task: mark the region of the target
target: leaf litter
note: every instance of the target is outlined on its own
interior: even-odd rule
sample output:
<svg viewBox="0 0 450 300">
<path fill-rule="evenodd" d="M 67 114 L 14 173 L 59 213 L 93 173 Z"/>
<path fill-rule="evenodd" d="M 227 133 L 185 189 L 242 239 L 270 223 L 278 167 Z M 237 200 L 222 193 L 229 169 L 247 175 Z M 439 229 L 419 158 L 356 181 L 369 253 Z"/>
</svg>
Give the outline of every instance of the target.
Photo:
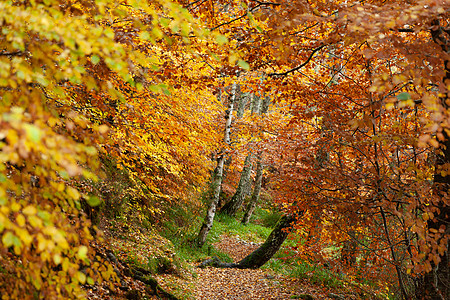
<svg viewBox="0 0 450 300">
<path fill-rule="evenodd" d="M 203 269 L 197 268 L 196 271 L 198 278 L 196 284 L 196 299 L 201 300 L 207 299 L 211 300 L 220 299 L 236 300 L 265 299 L 269 300 L 282 299 L 293 299 L 298 298 L 302 294 L 309 294 L 316 299 L 330 299 L 325 296 L 328 292 L 321 290 L 317 290 L 315 286 L 308 285 L 308 283 L 282 275 L 273 273 L 271 270 L 254 269 L 225 269 L 209 267 Z M 218 243 L 213 244 L 217 249 L 228 254 L 232 258 L 234 262 L 237 262 L 256 249 L 261 245 L 244 241 L 238 237 L 223 235 Z"/>
</svg>

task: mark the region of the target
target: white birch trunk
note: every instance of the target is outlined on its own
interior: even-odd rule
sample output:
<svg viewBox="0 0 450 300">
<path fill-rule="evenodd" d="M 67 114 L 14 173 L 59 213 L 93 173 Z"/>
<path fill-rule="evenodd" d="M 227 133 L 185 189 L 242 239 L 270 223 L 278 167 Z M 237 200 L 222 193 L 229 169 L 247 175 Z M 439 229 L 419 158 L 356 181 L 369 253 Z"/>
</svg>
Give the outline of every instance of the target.
<svg viewBox="0 0 450 300">
<path fill-rule="evenodd" d="M 223 168 L 226 155 L 224 149 L 222 149 L 220 156 L 217 162 L 217 166 L 212 183 L 212 190 L 213 190 L 206 216 L 203 223 L 197 238 L 197 243 L 199 247 L 203 246 L 206 241 L 207 236 L 212 227 L 220 194 L 223 176 Z M 231 96 L 228 108 L 225 116 L 226 122 L 224 137 L 224 141 L 226 144 L 230 144 L 230 135 L 232 123 L 233 112 L 234 104 L 236 96 L 236 90 L 237 84 L 233 83 L 231 91 Z"/>
</svg>

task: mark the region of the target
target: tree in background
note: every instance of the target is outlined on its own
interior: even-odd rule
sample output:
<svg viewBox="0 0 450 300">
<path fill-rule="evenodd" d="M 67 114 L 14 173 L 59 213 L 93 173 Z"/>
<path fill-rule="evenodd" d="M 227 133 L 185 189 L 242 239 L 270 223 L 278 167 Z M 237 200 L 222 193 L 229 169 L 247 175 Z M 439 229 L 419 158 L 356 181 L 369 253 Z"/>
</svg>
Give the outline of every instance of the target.
<svg viewBox="0 0 450 300">
<path fill-rule="evenodd" d="M 256 126 L 265 127 L 257 149 L 264 150 L 266 162 L 276 167 L 270 183 L 278 205 L 286 211 L 285 221 L 295 214 L 299 232 L 306 237 L 303 254 L 321 253 L 331 247 L 342 248 L 341 260 L 357 269 L 375 270 L 380 288 L 397 285 L 402 297 L 448 298 L 448 238 L 449 132 L 448 85 L 449 77 L 448 28 L 449 2 L 436 0 L 347 2 L 343 1 L 180 1 L 181 5 L 165 1 L 50 1 L 0 3 L 0 89 L 1 93 L 0 132 L 0 232 L 1 292 L 12 297 L 22 294 L 45 298 L 60 297 L 83 297 L 80 284 L 91 284 L 114 276 L 111 266 L 99 257 L 89 245 L 93 238 L 89 221 L 81 211 L 82 204 L 99 205 L 102 201 L 81 186 L 81 181 L 97 181 L 98 152 L 111 155 L 138 186 L 130 193 L 156 212 L 156 203 L 175 203 L 186 196 L 185 187 L 200 189 L 212 165 L 207 157 L 217 149 L 227 149 L 226 141 L 219 144 L 223 130 L 217 122 L 225 110 L 212 93 L 219 88 L 238 85 L 246 92 L 260 91 L 272 97 L 274 110 L 261 121 L 243 117 L 242 135 L 250 137 Z M 215 217 L 215 196 L 198 240 L 203 243 Z M 253 141 L 244 137 L 236 147 L 240 151 Z M 327 259 L 339 267 L 339 263 L 317 254 L 314 259 Z M 247 70 L 246 76 L 236 76 L 242 69 Z M 258 258 L 270 252 L 259 251 Z M 292 227 L 290 222 L 278 227 Z"/>
<path fill-rule="evenodd" d="M 447 299 L 448 256 L 448 197 L 447 193 L 448 167 L 448 129 L 448 22 L 449 3 L 440 1 L 421 0 L 408 3 L 393 0 L 352 3 L 345 1 L 317 1 L 310 3 L 303 1 L 254 1 L 216 2 L 192 8 L 193 14 L 203 12 L 211 29 L 223 32 L 231 42 L 234 51 L 241 51 L 243 59 L 248 62 L 252 71 L 264 71 L 268 78 L 264 84 L 266 92 L 274 96 L 274 101 L 294 117 L 276 141 L 267 142 L 265 147 L 272 150 L 267 162 L 277 165 L 280 174 L 272 188 L 281 192 L 275 198 L 286 206 L 299 206 L 299 210 L 305 212 L 302 225 L 311 227 L 312 240 L 323 237 L 316 250 L 351 240 L 362 244 L 375 267 L 381 272 L 381 263 L 389 262 L 389 277 L 393 286 L 396 280 L 403 298 L 410 297 L 414 288 L 419 297 Z M 381 243 L 384 250 L 380 252 L 377 243 Z M 321 224 L 315 232 L 312 227 Z"/>
<path fill-rule="evenodd" d="M 198 188 L 208 172 L 208 152 L 214 139 L 213 111 L 222 109 L 209 90 L 194 94 L 203 75 L 205 59 L 193 60 L 188 35 L 200 50 L 209 39 L 184 8 L 166 1 L 143 2 L 139 1 L 56 1 L 4 2 L 0 4 L 1 31 L 0 36 L 1 161 L 0 188 L 0 234 L 1 294 L 13 298 L 22 296 L 44 298 L 85 298 L 81 286 L 115 278 L 112 266 L 100 256 L 91 245 L 96 230 L 81 210 L 83 206 L 98 206 L 102 202 L 84 182 L 92 186 L 100 174 L 98 156 L 99 152 L 115 157 L 120 167 L 127 169 L 138 186 L 132 197 L 152 200 L 150 207 L 162 198 L 172 201 L 184 196 L 174 186 L 192 186 L 194 181 Z M 184 65 L 183 72 L 170 75 L 169 62 Z M 194 66 L 199 72 L 187 80 L 186 76 Z M 178 47 L 187 50 L 181 54 Z M 192 99 L 198 99 L 191 108 Z M 165 51 L 167 46 L 175 51 Z"/>
</svg>

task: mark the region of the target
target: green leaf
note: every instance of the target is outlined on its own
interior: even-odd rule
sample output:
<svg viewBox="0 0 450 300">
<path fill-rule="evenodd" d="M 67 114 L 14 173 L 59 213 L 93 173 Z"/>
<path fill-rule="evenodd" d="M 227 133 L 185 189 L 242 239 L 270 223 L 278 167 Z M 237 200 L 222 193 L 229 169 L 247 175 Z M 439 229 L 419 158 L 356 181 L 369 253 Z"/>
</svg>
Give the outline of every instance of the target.
<svg viewBox="0 0 450 300">
<path fill-rule="evenodd" d="M 216 42 L 220 45 L 222 45 L 228 43 L 228 38 L 225 36 L 220 34 L 216 36 Z"/>
<path fill-rule="evenodd" d="M 88 248 L 85 246 L 83 245 L 79 247 L 78 252 L 78 257 L 83 260 L 87 259 Z"/>
<path fill-rule="evenodd" d="M 167 18 L 161 18 L 159 22 L 160 23 L 162 27 L 166 27 L 170 24 L 170 20 Z"/>
<path fill-rule="evenodd" d="M 93 196 L 89 196 L 86 201 L 91 207 L 94 207 L 100 205 L 102 203 L 101 199 L 96 196 L 92 195 Z"/>
<path fill-rule="evenodd" d="M 33 125 L 29 124 L 25 124 L 24 127 L 28 137 L 29 137 L 31 141 L 35 142 L 39 142 L 39 141 L 41 137 L 41 130 L 37 127 Z"/>
<path fill-rule="evenodd" d="M 401 101 L 405 101 L 411 99 L 411 98 L 410 94 L 406 92 L 404 92 L 400 93 L 398 96 L 397 94 L 397 99 Z"/>
<path fill-rule="evenodd" d="M 8 231 L 3 235 L 2 240 L 2 242 L 5 248 L 9 248 L 9 247 L 13 246 L 15 237 L 13 233 L 9 231 Z"/>
<path fill-rule="evenodd" d="M 247 71 L 250 69 L 250 66 L 246 61 L 242 60 L 238 60 L 237 65 L 243 69 Z"/>
<path fill-rule="evenodd" d="M 100 58 L 96 55 L 92 55 L 91 58 L 91 62 L 94 64 L 96 64 L 100 62 Z"/>
<path fill-rule="evenodd" d="M 97 153 L 97 149 L 96 151 L 95 147 L 89 146 L 85 148 L 86 153 L 90 155 L 96 155 Z"/>
<path fill-rule="evenodd" d="M 151 37 L 149 32 L 147 31 L 143 31 L 142 33 L 141 31 L 140 38 L 144 40 L 149 40 Z"/>
</svg>

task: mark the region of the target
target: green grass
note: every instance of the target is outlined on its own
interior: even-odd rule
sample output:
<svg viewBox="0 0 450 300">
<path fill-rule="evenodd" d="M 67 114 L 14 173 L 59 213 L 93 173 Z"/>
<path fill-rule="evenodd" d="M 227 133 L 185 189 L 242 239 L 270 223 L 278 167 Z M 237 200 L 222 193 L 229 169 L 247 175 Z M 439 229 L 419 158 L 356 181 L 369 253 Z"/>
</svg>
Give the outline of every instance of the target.
<svg viewBox="0 0 450 300">
<path fill-rule="evenodd" d="M 264 226 L 251 223 L 244 225 L 240 222 L 243 213 L 239 214 L 236 218 L 225 215 L 217 214 L 214 221 L 213 226 L 208 235 L 206 243 L 200 249 L 194 243 L 201 225 L 202 218 L 189 211 L 187 207 L 175 206 L 167 211 L 166 216 L 159 229 L 160 234 L 172 242 L 179 259 L 188 263 L 198 263 L 210 257 L 215 256 L 225 262 L 233 262 L 229 255 L 220 251 L 213 246 L 214 243 L 219 241 L 221 236 L 225 234 L 238 237 L 249 242 L 263 242 L 270 233 L 272 229 Z M 272 217 L 270 212 L 266 210 L 257 209 L 253 217 L 254 222 L 270 224 L 270 220 L 277 219 L 278 221 L 279 216 Z"/>
<path fill-rule="evenodd" d="M 160 229 L 160 234 L 171 241 L 175 248 L 177 255 L 180 259 L 189 263 L 195 263 L 200 262 L 209 257 L 216 256 L 226 262 L 231 262 L 232 260 L 228 255 L 217 250 L 211 244 L 215 242 L 218 238 L 217 234 L 214 230 L 215 227 L 221 227 L 221 223 L 214 223 L 213 229 L 208 236 L 207 242 L 200 248 L 194 243 L 201 225 L 202 218 L 193 214 L 186 208 L 175 206 L 167 212 L 166 219 L 163 223 Z"/>
<path fill-rule="evenodd" d="M 178 207 L 174 207 L 172 211 L 168 213 L 170 216 L 164 225 L 161 231 L 163 236 L 172 241 L 178 257 L 182 260 L 192 263 L 198 263 L 210 257 L 216 256 L 223 261 L 228 262 L 232 261 L 228 255 L 214 248 L 213 244 L 219 241 L 222 235 L 236 236 L 246 241 L 259 243 L 264 242 L 281 216 L 280 212 L 257 208 L 252 218 L 251 223 L 244 225 L 240 222 L 242 218 L 242 212 L 235 217 L 231 217 L 227 215 L 217 214 L 212 228 L 203 247 L 199 248 L 193 243 L 197 235 L 202 222 L 202 218 L 189 213 L 189 210 Z M 319 265 L 301 260 L 291 253 L 286 253 L 290 247 L 299 243 L 300 236 L 292 236 L 287 239 L 278 253 L 262 268 L 276 273 L 301 279 L 306 278 L 315 284 L 319 284 L 331 287 L 342 287 L 341 275 L 335 274 L 331 271 Z M 180 218 L 189 220 L 189 222 L 180 227 Z"/>
<path fill-rule="evenodd" d="M 249 242 L 261 242 L 265 240 L 273 229 L 252 223 L 244 225 L 240 222 L 241 218 L 239 214 L 236 218 L 225 215 L 217 214 L 213 227 L 210 233 L 211 239 L 216 240 L 223 234 L 240 236 L 238 237 Z"/>
<path fill-rule="evenodd" d="M 269 228 L 273 228 L 281 217 L 282 213 L 276 210 L 268 208 L 258 208 L 260 207 L 256 208 L 254 214 L 251 219 L 252 224 L 253 223 L 259 223 L 263 226 Z"/>
<path fill-rule="evenodd" d="M 319 284 L 331 287 L 343 287 L 342 276 L 331 271 L 322 266 L 310 262 L 297 260 L 294 267 L 292 268 L 290 276 L 297 278 L 307 278 L 311 283 L 315 284 Z"/>
</svg>

